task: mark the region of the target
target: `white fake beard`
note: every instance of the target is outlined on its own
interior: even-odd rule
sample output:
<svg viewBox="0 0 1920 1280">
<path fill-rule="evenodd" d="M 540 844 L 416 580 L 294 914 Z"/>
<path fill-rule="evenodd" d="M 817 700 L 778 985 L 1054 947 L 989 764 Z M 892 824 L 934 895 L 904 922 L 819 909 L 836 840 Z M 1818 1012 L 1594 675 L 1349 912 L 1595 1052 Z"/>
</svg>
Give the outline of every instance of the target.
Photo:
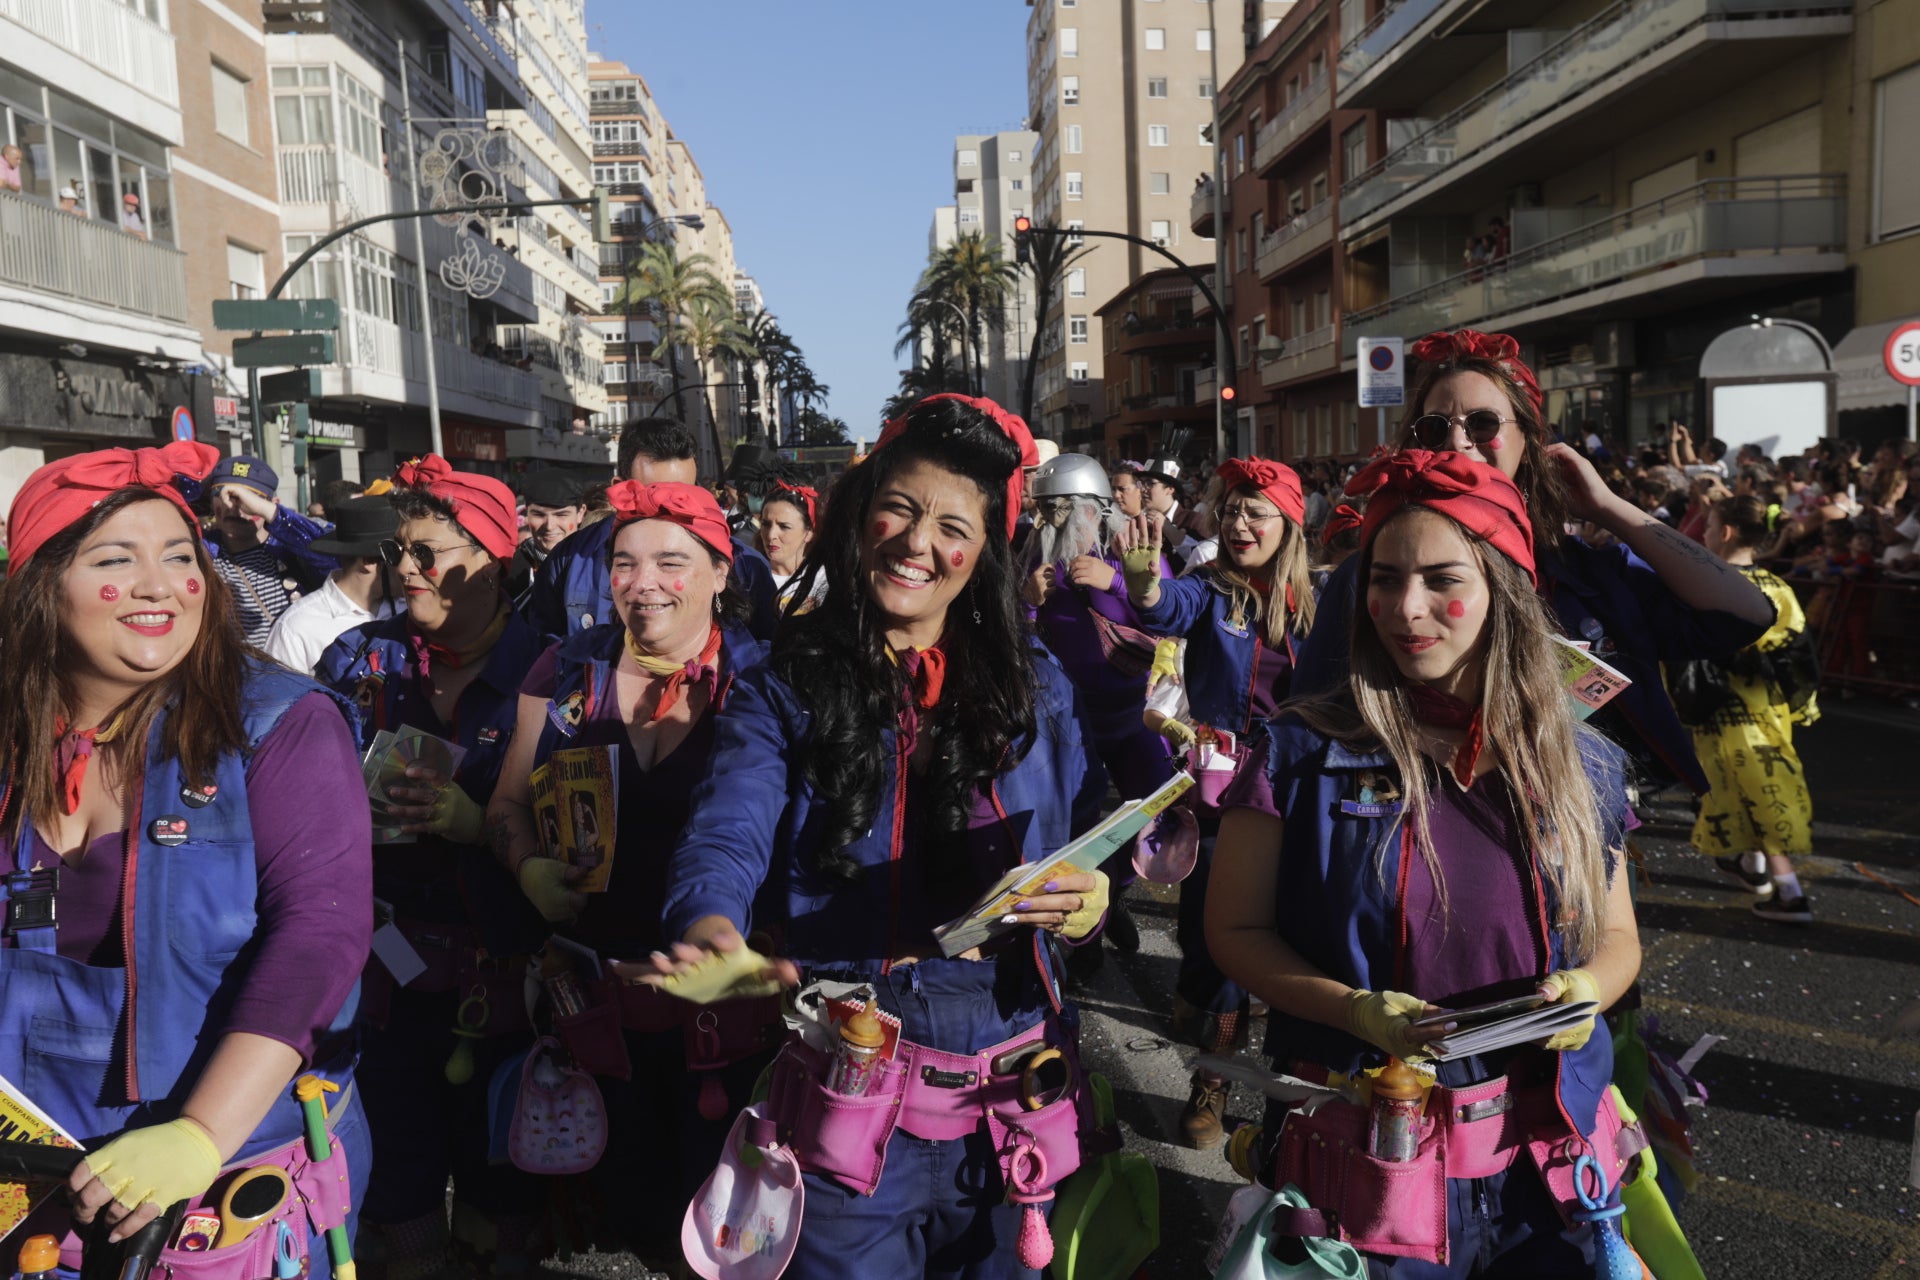
<svg viewBox="0 0 1920 1280">
<path fill-rule="evenodd" d="M 1106 514 L 1097 498 L 1075 498 L 1071 515 L 1064 526 L 1056 526 L 1050 521 L 1036 528 L 1035 566 L 1068 563 L 1081 556 L 1104 554 L 1108 534 Z"/>
</svg>

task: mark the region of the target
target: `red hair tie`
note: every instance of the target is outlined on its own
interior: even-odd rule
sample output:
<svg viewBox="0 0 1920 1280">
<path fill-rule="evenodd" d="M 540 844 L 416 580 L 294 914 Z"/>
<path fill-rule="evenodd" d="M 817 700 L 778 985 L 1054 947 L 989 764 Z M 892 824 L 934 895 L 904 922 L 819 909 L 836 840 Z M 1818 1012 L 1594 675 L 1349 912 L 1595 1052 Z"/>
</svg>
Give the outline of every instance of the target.
<svg viewBox="0 0 1920 1280">
<path fill-rule="evenodd" d="M 978 411 L 995 423 L 1020 450 L 1022 469 L 1039 465 L 1039 454 L 1029 426 L 1022 418 L 989 399 L 950 393 L 941 393 L 922 399 L 903 416 L 887 421 L 875 444 L 873 452 L 877 453 L 903 433 L 913 410 L 922 406 L 948 400 L 957 401 Z M 1024 493 L 1024 478 L 1017 468 L 1007 484 L 1007 535 L 1010 541 L 1016 530 Z"/>
<path fill-rule="evenodd" d="M 1543 395 L 1533 371 L 1520 357 L 1520 347 L 1516 339 L 1507 334 L 1490 334 L 1470 329 L 1451 331 L 1436 331 L 1416 340 L 1408 349 L 1408 355 L 1424 363 L 1443 364 L 1473 358 L 1497 363 L 1522 389 L 1538 414 L 1543 409 Z"/>
<path fill-rule="evenodd" d="M 1362 528 L 1364 521 L 1360 512 L 1348 504 L 1342 503 L 1336 506 L 1324 526 L 1322 532 L 1323 541 L 1329 541 L 1351 530 Z"/>
<path fill-rule="evenodd" d="M 1457 453 L 1437 453 L 1412 448 L 1380 458 L 1363 468 L 1346 487 L 1345 496 L 1369 498 L 1361 523 L 1364 541 L 1369 542 L 1387 520 L 1406 506 L 1420 505 L 1449 516 L 1523 568 L 1538 587 L 1531 524 L 1523 498 L 1511 480 L 1496 468 Z"/>
<path fill-rule="evenodd" d="M 1229 492 L 1238 488 L 1253 488 L 1269 499 L 1296 525 L 1304 521 L 1305 507 L 1302 486 L 1298 474 L 1290 467 L 1278 462 L 1258 457 L 1232 458 L 1218 468 L 1217 473 L 1224 481 Z"/>
<path fill-rule="evenodd" d="M 508 560 L 514 555 L 518 540 L 517 500 L 509 487 L 502 481 L 476 473 L 456 471 L 446 458 L 431 453 L 401 465 L 395 472 L 396 485 L 421 490 L 451 506 L 458 524 L 497 560 Z"/>
<path fill-rule="evenodd" d="M 818 494 L 816 488 L 796 485 L 783 481 L 777 481 L 771 497 L 789 495 L 800 503 L 805 511 L 809 528 L 818 524 L 817 511 Z"/>
<path fill-rule="evenodd" d="M 198 526 L 187 499 L 174 482 L 178 475 L 202 482 L 223 456 L 218 449 L 203 443 L 176 441 L 159 448 L 114 448 L 94 451 L 51 462 L 33 472 L 15 497 L 9 516 L 9 573 L 18 572 L 31 556 L 50 539 L 77 521 L 108 495 L 124 488 L 144 488 L 172 502 L 197 532 Z"/>
<path fill-rule="evenodd" d="M 662 519 L 680 526 L 730 564 L 733 560 L 733 547 L 730 528 L 714 496 L 706 489 L 695 485 L 667 482 L 646 485 L 626 479 L 608 487 L 607 499 L 614 512 L 617 528 L 643 519 Z"/>
</svg>

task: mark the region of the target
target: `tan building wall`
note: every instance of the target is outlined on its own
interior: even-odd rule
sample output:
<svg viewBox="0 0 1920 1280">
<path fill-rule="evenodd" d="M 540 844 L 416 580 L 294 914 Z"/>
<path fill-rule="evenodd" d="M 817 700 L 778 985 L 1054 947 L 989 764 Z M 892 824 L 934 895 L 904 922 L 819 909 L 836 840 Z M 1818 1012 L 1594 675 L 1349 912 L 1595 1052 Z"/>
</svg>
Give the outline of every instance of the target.
<svg viewBox="0 0 1920 1280">
<path fill-rule="evenodd" d="M 263 287 L 270 287 L 283 267 L 266 51 L 260 0 L 176 0 L 170 10 L 175 32 L 185 143 L 173 153 L 180 248 L 185 252 L 192 325 L 200 330 L 208 353 L 230 356 L 233 334 L 216 331 L 212 318 L 212 301 L 237 296 L 230 268 L 229 245 L 245 254 L 257 254 Z M 247 137 L 239 139 L 218 129 L 214 98 L 216 71 L 244 81 Z"/>
</svg>

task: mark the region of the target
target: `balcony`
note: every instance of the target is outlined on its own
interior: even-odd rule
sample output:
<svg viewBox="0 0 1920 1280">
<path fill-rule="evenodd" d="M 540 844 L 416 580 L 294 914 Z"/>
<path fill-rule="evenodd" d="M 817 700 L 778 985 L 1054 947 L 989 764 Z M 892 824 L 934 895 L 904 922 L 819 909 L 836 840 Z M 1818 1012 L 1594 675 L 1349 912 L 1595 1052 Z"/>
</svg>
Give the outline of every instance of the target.
<svg viewBox="0 0 1920 1280">
<path fill-rule="evenodd" d="M 1109 318 L 1105 328 L 1111 339 L 1110 354 L 1117 355 L 1167 350 L 1175 348 L 1212 345 L 1214 328 L 1211 322 L 1201 322 L 1189 315 L 1180 315 L 1169 319 L 1148 316 L 1136 319 L 1132 324 Z"/>
<path fill-rule="evenodd" d="M 1286 341 L 1280 355 L 1260 360 L 1260 379 L 1263 387 L 1277 387 L 1309 377 L 1336 371 L 1340 364 L 1340 351 L 1335 339 L 1335 325 L 1329 324 Z"/>
<path fill-rule="evenodd" d="M 177 113 L 180 103 L 174 36 L 165 28 L 153 22 L 118 0 L 0 0 L 0 19 L 7 19 L 87 62 L 114 79 L 135 88 Z M 63 85 L 70 92 L 83 92 L 81 85 Z M 132 110 L 115 112 L 129 118 L 139 118 Z"/>
<path fill-rule="evenodd" d="M 1627 136 L 1758 77 L 1773 62 L 1800 52 L 1807 38 L 1845 33 L 1851 22 L 1847 0 L 1797 0 L 1798 17 L 1778 18 L 1781 0 L 1616 0 L 1591 20 L 1567 33 L 1539 56 L 1425 129 L 1346 185 L 1340 194 L 1343 231 L 1365 231 L 1364 219 L 1403 201 L 1440 199 L 1443 187 L 1466 183 L 1447 203 L 1468 210 L 1504 189 L 1516 172 L 1529 172 L 1559 156 L 1605 145 L 1596 135 Z M 1662 76 L 1659 92 L 1648 92 L 1653 76 Z M 1499 160 L 1499 173 L 1485 172 Z"/>
<path fill-rule="evenodd" d="M 1203 291 L 1196 286 L 1191 293 L 1191 305 L 1193 313 L 1197 318 L 1214 316 L 1214 308 Z M 1230 279 L 1222 293 L 1213 274 L 1209 273 L 1206 281 L 1219 298 L 1221 305 L 1231 310 L 1234 302 L 1233 284 Z"/>
<path fill-rule="evenodd" d="M 1256 138 L 1253 162 L 1256 173 L 1263 178 L 1272 176 L 1270 170 L 1317 126 L 1329 119 L 1332 97 L 1327 76 L 1323 71 L 1319 78 L 1310 82 L 1304 90 L 1276 116 L 1263 124 Z"/>
<path fill-rule="evenodd" d="M 595 99 L 590 102 L 589 113 L 591 117 L 639 117 L 644 114 L 641 104 L 636 100 L 603 100 Z"/>
<path fill-rule="evenodd" d="M 426 403 L 425 347 L 421 333 L 343 306 L 339 364 L 326 370 L 326 393 L 389 403 Z M 541 395 L 539 374 L 476 354 L 451 340 L 435 339 L 436 378 L 444 404 L 454 412 L 527 426 L 537 426 Z"/>
<path fill-rule="evenodd" d="M 1277 227 L 1262 240 L 1255 264 L 1257 276 L 1264 284 L 1316 252 L 1331 245 L 1333 200 L 1328 199 Z"/>
<path fill-rule="evenodd" d="M 375 166 L 334 144 L 283 146 L 277 152 L 280 199 L 283 204 L 323 204 L 337 207 L 336 213 L 358 218 L 391 212 L 396 191 L 404 190 Z"/>
<path fill-rule="evenodd" d="M 1845 175 L 1712 180 L 1550 240 L 1485 267 L 1454 276 L 1375 307 L 1346 314 L 1342 347 L 1351 356 L 1361 335 L 1415 335 L 1467 325 L 1490 330 L 1506 330 L 1557 318 L 1601 313 L 1622 317 L 1637 314 L 1655 294 L 1659 310 L 1709 303 L 1774 280 L 1822 275 L 1845 270 Z"/>
<path fill-rule="evenodd" d="M 637 139 L 608 141 L 595 140 L 592 152 L 594 159 L 642 159 L 651 165 L 651 154 L 645 142 Z"/>
<path fill-rule="evenodd" d="M 1209 238 L 1215 236 L 1215 197 L 1216 187 L 1213 180 L 1209 179 L 1196 186 L 1190 200 L 1190 227 L 1195 234 Z M 1227 216 L 1231 211 L 1230 192 L 1220 191 L 1220 213 Z"/>
<path fill-rule="evenodd" d="M 0 190 L 0 283 L 39 293 L 57 295 L 115 310 L 185 324 L 189 316 L 184 254 L 171 246 L 143 240 L 105 222 L 73 214 L 5 190 Z"/>
<path fill-rule="evenodd" d="M 1336 69 L 1337 85 L 1342 107 L 1354 105 L 1350 98 L 1355 86 L 1386 59 L 1418 27 L 1453 0 L 1388 0 L 1387 4 L 1371 22 L 1343 45 L 1338 56 Z"/>
<path fill-rule="evenodd" d="M 1129 394 L 1130 384 L 1123 383 L 1106 387 L 1108 415 L 1105 424 L 1110 428 L 1124 429 L 1155 425 L 1187 425 L 1213 421 L 1215 408 L 1213 399 L 1201 399 L 1196 388 L 1195 394 L 1166 393 L 1138 395 Z"/>
</svg>

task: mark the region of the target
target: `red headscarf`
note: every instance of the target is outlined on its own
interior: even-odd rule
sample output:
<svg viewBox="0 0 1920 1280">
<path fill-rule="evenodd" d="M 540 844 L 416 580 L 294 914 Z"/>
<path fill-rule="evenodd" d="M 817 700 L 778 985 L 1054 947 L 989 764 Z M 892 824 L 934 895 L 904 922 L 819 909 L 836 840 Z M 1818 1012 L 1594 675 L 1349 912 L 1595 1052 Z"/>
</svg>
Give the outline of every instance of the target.
<svg viewBox="0 0 1920 1280">
<path fill-rule="evenodd" d="M 797 501 L 805 510 L 808 527 L 814 527 L 818 524 L 817 506 L 819 494 L 814 487 L 796 485 L 780 480 L 767 496 L 767 500 L 782 498 L 792 501 Z"/>
<path fill-rule="evenodd" d="M 9 573 L 17 572 L 45 542 L 77 521 L 109 494 L 128 487 L 145 488 L 174 503 L 192 528 L 199 528 L 184 494 L 172 483 L 177 475 L 203 481 L 222 457 L 219 450 L 207 444 L 177 441 L 158 448 L 111 448 L 64 458 L 35 470 L 18 493 L 9 514 Z"/>
<path fill-rule="evenodd" d="M 733 547 L 729 525 L 715 498 L 708 490 L 696 485 L 667 482 L 647 484 L 625 479 L 609 487 L 607 498 L 615 514 L 616 528 L 639 520 L 659 518 L 681 526 L 731 565 L 733 559 Z"/>
<path fill-rule="evenodd" d="M 515 496 L 504 482 L 481 474 L 455 471 L 444 457 L 430 454 L 399 467 L 394 476 L 397 485 L 419 489 L 450 505 L 461 527 L 496 559 L 508 560 L 515 554 L 519 524 Z"/>
<path fill-rule="evenodd" d="M 1436 331 L 1416 340 L 1407 351 L 1410 357 L 1431 364 L 1443 364 L 1469 358 L 1478 358 L 1496 362 L 1520 386 L 1538 414 L 1543 407 L 1543 396 L 1534 373 L 1520 357 L 1520 348 L 1516 339 L 1506 334 L 1488 334 L 1470 329 L 1451 331 Z"/>
<path fill-rule="evenodd" d="M 1020 450 L 1022 469 L 1039 465 L 1039 453 L 1030 429 L 1024 420 L 991 400 L 952 393 L 942 393 L 920 400 L 913 408 L 945 400 L 954 400 L 973 408 L 993 421 Z M 1009 540 L 1013 537 L 1023 503 L 1024 479 L 1021 470 L 1017 469 L 1008 480 L 1006 521 Z M 877 453 L 905 431 L 909 414 L 887 421 L 872 451 Z"/>
<path fill-rule="evenodd" d="M 1509 478 L 1493 467 L 1458 454 L 1412 449 L 1380 457 L 1362 470 L 1346 485 L 1346 496 L 1368 498 L 1363 518 L 1363 542 L 1369 542 L 1388 518 L 1409 505 L 1419 505 L 1449 516 L 1523 568 L 1538 587 L 1532 527 L 1522 496 Z"/>
<path fill-rule="evenodd" d="M 1279 462 L 1257 457 L 1231 458 L 1218 469 L 1217 474 L 1223 479 L 1229 492 L 1238 488 L 1253 488 L 1274 503 L 1282 513 L 1296 524 L 1303 523 L 1305 511 L 1303 492 L 1299 477 L 1293 469 Z"/>
</svg>

